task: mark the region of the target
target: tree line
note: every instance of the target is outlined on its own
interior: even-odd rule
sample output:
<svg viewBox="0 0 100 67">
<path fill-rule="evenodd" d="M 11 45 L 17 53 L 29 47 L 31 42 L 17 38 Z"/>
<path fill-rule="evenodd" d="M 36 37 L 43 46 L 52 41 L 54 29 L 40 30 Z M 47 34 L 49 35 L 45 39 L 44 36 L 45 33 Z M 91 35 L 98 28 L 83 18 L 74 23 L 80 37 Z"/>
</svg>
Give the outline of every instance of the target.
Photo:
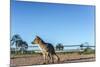
<svg viewBox="0 0 100 67">
<path fill-rule="evenodd" d="M 22 39 L 20 35 L 18 34 L 16 34 L 12 36 L 11 41 L 11 46 L 15 45 L 16 48 L 15 49 L 16 54 L 19 50 L 22 54 L 26 51 L 27 51 L 28 47 L 28 43 Z M 57 49 L 55 50 L 61 51 L 59 50 L 64 50 L 64 46 L 65 47 L 62 43 L 58 43 L 55 48 Z M 89 43 L 87 42 L 86 42 L 84 43 L 83 43 L 79 45 L 78 45 L 82 51 L 83 50 L 84 50 L 84 45 L 87 45 L 85 47 L 87 48 L 91 48 L 89 47 Z M 74 45 L 70 45 L 70 47 L 72 46 L 76 46 Z"/>
</svg>

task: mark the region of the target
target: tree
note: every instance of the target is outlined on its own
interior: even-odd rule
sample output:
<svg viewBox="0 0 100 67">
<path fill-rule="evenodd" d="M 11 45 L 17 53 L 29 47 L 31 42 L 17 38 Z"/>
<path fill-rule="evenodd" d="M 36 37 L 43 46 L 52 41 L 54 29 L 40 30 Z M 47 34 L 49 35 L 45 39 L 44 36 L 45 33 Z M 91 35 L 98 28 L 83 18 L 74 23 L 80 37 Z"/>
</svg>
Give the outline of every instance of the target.
<svg viewBox="0 0 100 67">
<path fill-rule="evenodd" d="M 83 49 L 83 45 L 85 44 L 81 44 L 80 47 L 82 51 Z"/>
<path fill-rule="evenodd" d="M 14 43 L 16 47 L 20 44 L 16 44 L 20 41 L 22 41 L 22 37 L 21 39 L 20 35 L 16 34 L 12 36 L 11 41 L 11 45 L 14 45 Z"/>
<path fill-rule="evenodd" d="M 59 43 L 56 45 L 56 50 L 63 50 L 64 48 L 63 44 Z"/>
<path fill-rule="evenodd" d="M 20 49 L 20 50 L 22 54 L 28 49 L 28 45 L 26 41 L 22 41 L 22 43 L 21 41 L 22 45 Z"/>
<path fill-rule="evenodd" d="M 21 37 L 19 36 L 21 35 L 15 34 L 17 35 L 13 35 L 11 39 L 11 46 L 15 44 L 16 50 L 15 51 L 17 52 L 19 48 L 20 52 L 21 50 L 23 54 L 24 50 L 26 50 L 28 47 L 28 45 L 26 41 L 23 41 Z"/>
</svg>

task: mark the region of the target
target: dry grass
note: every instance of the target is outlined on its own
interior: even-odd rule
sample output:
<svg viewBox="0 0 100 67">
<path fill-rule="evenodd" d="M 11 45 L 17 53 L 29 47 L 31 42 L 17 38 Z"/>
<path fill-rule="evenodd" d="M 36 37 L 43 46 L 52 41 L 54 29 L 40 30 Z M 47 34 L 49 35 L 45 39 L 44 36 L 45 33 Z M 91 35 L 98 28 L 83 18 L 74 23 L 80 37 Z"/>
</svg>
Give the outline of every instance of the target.
<svg viewBox="0 0 100 67">
<path fill-rule="evenodd" d="M 11 56 L 11 66 L 19 66 L 30 65 L 34 65 L 43 64 L 43 58 L 41 54 L 35 54 L 31 55 L 27 55 L 15 56 L 16 57 Z M 95 60 L 95 55 L 94 54 L 82 55 L 77 54 L 79 53 L 65 54 L 62 53 L 57 55 L 60 57 L 60 63 L 68 63 L 72 61 L 77 62 L 81 62 L 79 61 L 74 61 L 77 60 L 83 60 L 84 58 L 84 61 L 93 61 Z M 88 60 L 88 59 L 92 58 L 92 60 Z M 56 61 L 55 62 L 56 64 Z M 86 60 L 85 60 L 85 59 L 86 59 Z"/>
</svg>

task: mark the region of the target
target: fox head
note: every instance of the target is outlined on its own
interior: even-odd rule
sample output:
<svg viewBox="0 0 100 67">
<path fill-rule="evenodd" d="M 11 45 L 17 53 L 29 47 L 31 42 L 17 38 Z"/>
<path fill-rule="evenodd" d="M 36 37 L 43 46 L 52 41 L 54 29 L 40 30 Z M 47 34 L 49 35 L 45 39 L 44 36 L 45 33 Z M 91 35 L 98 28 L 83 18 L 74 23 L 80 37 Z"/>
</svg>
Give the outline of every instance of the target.
<svg viewBox="0 0 100 67">
<path fill-rule="evenodd" d="M 35 44 L 39 44 L 40 38 L 39 36 L 35 36 L 37 37 L 30 43 Z"/>
</svg>

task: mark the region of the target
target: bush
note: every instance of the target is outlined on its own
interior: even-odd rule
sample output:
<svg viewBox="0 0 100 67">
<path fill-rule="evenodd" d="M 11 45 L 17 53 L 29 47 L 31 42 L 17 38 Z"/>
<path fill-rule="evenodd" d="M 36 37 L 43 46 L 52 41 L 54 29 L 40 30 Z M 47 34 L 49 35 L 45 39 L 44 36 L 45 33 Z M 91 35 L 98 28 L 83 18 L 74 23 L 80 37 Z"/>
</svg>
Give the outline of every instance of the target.
<svg viewBox="0 0 100 67">
<path fill-rule="evenodd" d="M 95 50 L 90 48 L 86 48 L 85 50 L 84 48 L 83 54 L 91 54 L 95 53 Z"/>
</svg>

